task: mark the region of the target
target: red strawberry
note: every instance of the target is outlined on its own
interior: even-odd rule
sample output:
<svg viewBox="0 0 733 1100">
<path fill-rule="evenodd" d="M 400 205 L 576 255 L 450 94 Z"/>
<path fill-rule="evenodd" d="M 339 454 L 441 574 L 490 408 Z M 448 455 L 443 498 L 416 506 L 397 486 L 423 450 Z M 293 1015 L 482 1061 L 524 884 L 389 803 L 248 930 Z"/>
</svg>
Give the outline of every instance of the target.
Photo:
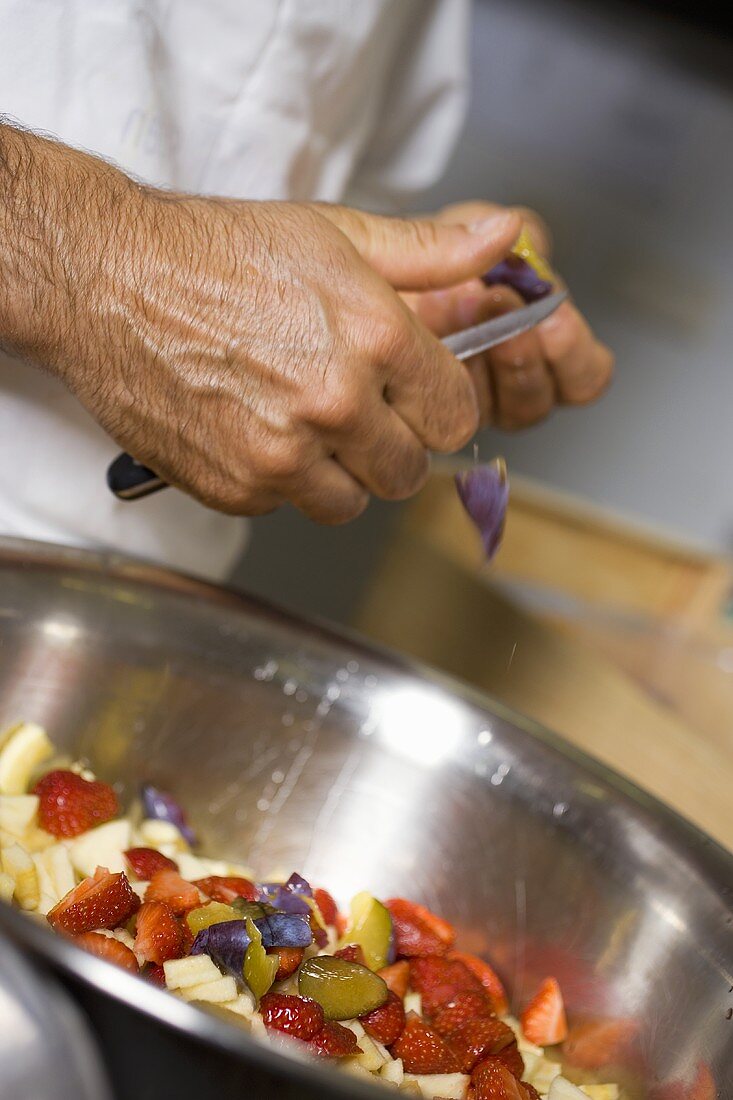
<svg viewBox="0 0 733 1100">
<path fill-rule="evenodd" d="M 477 978 L 459 961 L 434 956 L 423 958 L 415 958 L 410 961 L 410 984 L 412 989 L 421 994 L 423 1012 L 429 1016 L 434 1015 L 438 1009 L 452 1001 L 461 993 L 470 992 L 483 993 L 483 988 Z"/>
<path fill-rule="evenodd" d="M 382 1006 L 359 1018 L 367 1034 L 376 1039 L 385 1046 L 389 1046 L 395 1042 L 401 1034 L 406 1022 L 405 1012 L 402 1000 L 395 994 L 390 991 L 388 999 Z"/>
<path fill-rule="evenodd" d="M 304 950 L 301 948 L 287 948 L 281 947 L 270 950 L 268 954 L 277 954 L 279 961 L 278 969 L 275 976 L 275 981 L 282 981 L 289 977 L 295 972 L 302 962 L 304 955 Z"/>
<path fill-rule="evenodd" d="M 492 1057 L 501 1062 L 519 1081 L 522 1078 L 525 1068 L 524 1060 L 519 1050 L 516 1039 Z M 525 1089 L 530 1088 L 527 1084 L 523 1082 Z"/>
<path fill-rule="evenodd" d="M 409 984 L 409 963 L 404 960 L 400 961 L 382 968 L 378 972 L 385 982 L 390 990 L 403 1000 L 407 992 Z"/>
<path fill-rule="evenodd" d="M 255 885 L 248 879 L 236 876 L 210 876 L 196 881 L 194 885 L 211 899 L 230 905 L 237 898 L 243 898 L 250 901 L 256 901 L 259 895 Z"/>
<path fill-rule="evenodd" d="M 40 825 L 55 837 L 75 837 L 93 827 L 108 821 L 116 816 L 119 808 L 115 791 L 107 784 L 96 781 L 90 781 L 68 770 L 56 770 L 48 773 L 37 782 L 32 792 L 39 797 L 38 817 Z"/>
<path fill-rule="evenodd" d="M 334 956 L 345 959 L 348 961 L 359 963 L 361 965 L 366 965 L 366 961 L 362 947 L 358 944 L 350 944 L 334 952 Z"/>
<path fill-rule="evenodd" d="M 56 930 L 73 935 L 102 928 L 112 929 L 122 924 L 139 909 L 140 903 L 138 896 L 132 889 L 124 873 L 111 874 L 107 869 L 98 867 L 94 876 L 85 879 L 71 891 L 66 894 L 47 914 L 47 920 Z"/>
<path fill-rule="evenodd" d="M 458 1071 L 458 1063 L 454 1055 L 440 1035 L 422 1019 L 411 1013 L 400 1036 L 390 1048 L 394 1058 L 401 1058 L 406 1072 L 417 1074 L 449 1073 Z"/>
<path fill-rule="evenodd" d="M 455 931 L 451 925 L 434 914 L 424 906 L 399 898 L 384 902 L 392 917 L 395 937 L 395 948 L 398 956 L 411 957 L 442 955 L 450 948 L 455 939 Z"/>
<path fill-rule="evenodd" d="M 563 1056 L 571 1065 L 588 1070 L 601 1070 L 608 1066 L 627 1065 L 638 1034 L 638 1026 L 634 1021 L 626 1019 L 597 1019 L 575 1024 L 569 1032 L 563 1046 Z"/>
<path fill-rule="evenodd" d="M 494 1016 L 493 1006 L 486 994 L 477 990 L 471 990 L 459 994 L 437 1011 L 432 1021 L 434 1028 L 445 1037 L 468 1021 L 484 1018 L 489 1018 Z"/>
<path fill-rule="evenodd" d="M 127 850 L 124 854 L 127 863 L 138 879 L 149 881 L 158 870 L 169 870 L 178 871 L 178 866 L 173 860 L 152 848 L 139 847 Z"/>
<path fill-rule="evenodd" d="M 176 870 L 162 869 L 154 873 L 145 892 L 145 902 L 151 902 L 156 901 L 165 902 L 174 913 L 180 915 L 201 905 L 200 893 L 195 885 L 183 879 Z"/>
<path fill-rule="evenodd" d="M 315 888 L 312 894 L 326 925 L 334 926 L 338 915 L 338 909 L 337 904 L 331 894 L 323 888 Z"/>
<path fill-rule="evenodd" d="M 539 989 L 522 1013 L 520 1019 L 523 1032 L 529 1041 L 539 1046 L 555 1045 L 567 1038 L 568 1030 L 561 990 L 556 980 L 551 977 L 544 980 Z"/>
<path fill-rule="evenodd" d="M 347 916 L 339 912 L 335 916 L 334 926 L 339 937 L 341 937 L 345 935 L 349 922 Z"/>
<path fill-rule="evenodd" d="M 356 1037 L 350 1029 L 334 1021 L 326 1021 L 321 1029 L 310 1042 L 310 1047 L 313 1053 L 329 1057 L 342 1057 L 355 1055 L 362 1052 L 357 1043 Z"/>
<path fill-rule="evenodd" d="M 113 938 L 105 936 L 99 932 L 88 931 L 74 938 L 74 942 L 88 952 L 96 956 L 135 973 L 139 973 L 139 967 L 134 953 L 124 944 Z"/>
<path fill-rule="evenodd" d="M 474 1100 L 534 1100 L 534 1096 L 526 1090 L 532 1086 L 526 1086 L 520 1083 L 516 1078 L 498 1059 L 490 1057 L 478 1064 L 471 1076 L 471 1083 Z"/>
<path fill-rule="evenodd" d="M 137 916 L 135 941 L 134 946 L 135 953 L 145 961 L 161 965 L 168 960 L 182 957 L 184 950 L 184 934 L 181 925 L 176 919 L 170 907 L 164 901 L 145 901 L 141 907 Z"/>
<path fill-rule="evenodd" d="M 502 983 L 498 976 L 491 966 L 478 956 L 470 953 L 450 951 L 448 957 L 462 962 L 479 980 L 494 1004 L 494 1009 L 497 1015 L 505 1015 L 509 1009 L 508 999 Z"/>
<path fill-rule="evenodd" d="M 152 983 L 161 987 L 166 988 L 165 974 L 163 966 L 158 964 L 148 964 L 143 971 L 143 976 Z"/>
<path fill-rule="evenodd" d="M 298 996 L 275 993 L 264 994 L 260 1002 L 260 1010 L 266 1028 L 283 1032 L 293 1037 L 308 1041 L 314 1038 L 324 1028 L 324 1018 L 323 1009 L 316 1001 Z"/>
<path fill-rule="evenodd" d="M 485 1018 L 468 1021 L 451 1033 L 447 1039 L 448 1044 L 460 1063 L 461 1072 L 470 1073 L 481 1060 L 487 1056 L 497 1054 L 512 1043 L 516 1046 L 515 1034 L 508 1026 L 496 1018 Z"/>
</svg>

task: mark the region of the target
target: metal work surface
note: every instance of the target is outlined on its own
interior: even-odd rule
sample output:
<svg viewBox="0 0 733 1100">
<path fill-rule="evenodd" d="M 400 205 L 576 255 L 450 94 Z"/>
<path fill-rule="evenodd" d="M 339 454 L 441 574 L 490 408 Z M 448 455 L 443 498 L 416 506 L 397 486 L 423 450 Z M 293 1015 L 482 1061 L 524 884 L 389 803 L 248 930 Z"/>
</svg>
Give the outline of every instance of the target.
<svg viewBox="0 0 733 1100">
<path fill-rule="evenodd" d="M 0 723 L 23 718 L 43 723 L 58 746 L 87 757 L 102 778 L 121 783 L 124 799 L 144 778 L 175 791 L 200 831 L 203 851 L 251 864 L 259 877 L 296 868 L 344 901 L 359 889 L 423 900 L 459 927 L 462 944 L 492 959 L 519 1003 L 548 972 L 559 977 L 572 1020 L 606 1016 L 637 1021 L 642 1057 L 625 1067 L 632 1091 L 643 1095 L 659 1083 L 691 1078 L 702 1061 L 715 1076 L 721 1098 L 733 1096 L 733 1022 L 733 858 L 656 802 L 558 740 L 476 694 L 396 657 L 230 592 L 145 566 L 30 543 L 0 542 Z M 220 1096 L 259 1096 L 374 1095 L 374 1089 L 326 1068 L 305 1066 L 253 1042 L 246 1034 L 72 947 L 38 923 L 1 905 L 0 926 L 65 981 L 91 1018 L 119 1100 L 166 1094 L 193 1098 L 206 1082 Z"/>
</svg>

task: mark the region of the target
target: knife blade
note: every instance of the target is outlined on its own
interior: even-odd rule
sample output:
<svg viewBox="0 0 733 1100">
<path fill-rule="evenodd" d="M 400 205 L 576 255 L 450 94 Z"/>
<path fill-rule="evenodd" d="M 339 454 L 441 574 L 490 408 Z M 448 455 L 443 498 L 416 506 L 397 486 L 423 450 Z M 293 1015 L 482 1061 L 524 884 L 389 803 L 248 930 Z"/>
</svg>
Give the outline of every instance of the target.
<svg viewBox="0 0 733 1100">
<path fill-rule="evenodd" d="M 461 361 L 489 349 L 530 329 L 552 314 L 567 297 L 566 292 L 560 291 L 533 303 L 444 338 L 442 343 Z M 141 499 L 166 487 L 166 483 L 156 473 L 137 461 L 127 453 L 121 453 L 109 466 L 107 472 L 107 483 L 111 492 L 121 500 L 132 500 Z"/>
</svg>

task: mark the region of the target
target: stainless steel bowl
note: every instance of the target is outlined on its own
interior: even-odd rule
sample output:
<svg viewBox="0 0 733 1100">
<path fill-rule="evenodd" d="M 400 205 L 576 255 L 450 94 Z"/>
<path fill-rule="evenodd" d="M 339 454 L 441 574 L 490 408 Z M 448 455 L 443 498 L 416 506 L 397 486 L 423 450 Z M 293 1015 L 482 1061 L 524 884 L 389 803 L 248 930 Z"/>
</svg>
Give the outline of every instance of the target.
<svg viewBox="0 0 733 1100">
<path fill-rule="evenodd" d="M 360 888 L 422 899 L 458 925 L 466 947 L 491 956 L 519 1003 L 548 972 L 556 975 L 564 988 L 571 1018 L 610 1017 L 633 1021 L 639 1044 L 617 1073 L 636 1079 L 641 1094 L 709 1071 L 723 1099 L 733 1094 L 733 858 L 653 799 L 544 731 L 466 688 L 331 629 L 303 621 L 243 596 L 144 565 L 31 543 L 0 542 L 0 722 L 26 717 L 44 724 L 58 745 L 89 758 L 96 771 L 132 794 L 143 777 L 176 791 L 200 829 L 204 850 L 253 864 L 259 874 L 296 868 L 345 899 Z M 73 992 L 98 1039 L 118 1100 L 144 1097 L 373 1095 L 375 1090 L 326 1067 L 303 1065 L 250 1040 L 247 1035 L 74 948 L 23 914 L 0 905 L 1 929 Z"/>
</svg>

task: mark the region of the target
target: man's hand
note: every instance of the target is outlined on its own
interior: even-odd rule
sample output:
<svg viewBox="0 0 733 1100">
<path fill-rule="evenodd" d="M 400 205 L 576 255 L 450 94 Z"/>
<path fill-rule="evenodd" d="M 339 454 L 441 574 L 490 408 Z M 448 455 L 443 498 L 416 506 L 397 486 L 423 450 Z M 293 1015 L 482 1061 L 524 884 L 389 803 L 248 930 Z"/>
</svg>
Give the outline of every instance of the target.
<svg viewBox="0 0 733 1100">
<path fill-rule="evenodd" d="M 583 405 L 595 401 L 609 384 L 613 369 L 613 356 L 609 349 L 596 340 L 587 322 L 571 302 L 567 302 L 536 328 L 467 362 L 479 400 L 481 422 L 509 429 L 526 427 L 546 417 L 555 404 Z M 432 332 L 441 337 L 524 305 L 517 293 L 506 287 L 487 287 L 478 279 L 471 279 L 458 286 L 433 292 L 404 295 L 405 300 Z M 476 220 L 502 209 L 491 203 L 471 202 L 449 207 L 434 216 L 434 220 L 447 224 Z M 550 242 L 546 227 L 533 211 L 518 210 L 540 255 L 549 256 Z"/>
<path fill-rule="evenodd" d="M 236 514 L 260 514 L 288 500 L 319 522 L 340 522 L 358 515 L 371 493 L 394 500 L 414 493 L 426 478 L 429 450 L 451 452 L 468 442 L 479 423 L 478 403 L 471 375 L 420 322 L 396 292 L 467 284 L 504 257 L 519 233 L 522 220 L 514 213 L 483 211 L 467 223 L 385 220 L 330 206 L 243 202 L 172 195 L 137 185 L 108 164 L 54 143 L 0 125 L 0 344 L 58 374 L 120 446 L 164 478 L 214 508 Z"/>
</svg>

